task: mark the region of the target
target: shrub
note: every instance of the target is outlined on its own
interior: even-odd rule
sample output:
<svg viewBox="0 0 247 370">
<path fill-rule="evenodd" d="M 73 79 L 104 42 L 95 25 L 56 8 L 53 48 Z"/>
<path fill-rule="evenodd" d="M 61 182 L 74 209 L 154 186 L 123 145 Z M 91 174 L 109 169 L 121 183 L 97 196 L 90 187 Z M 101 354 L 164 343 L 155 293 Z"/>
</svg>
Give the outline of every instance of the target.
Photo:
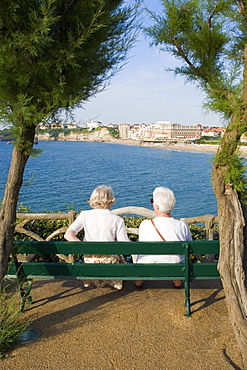
<svg viewBox="0 0 247 370">
<path fill-rule="evenodd" d="M 30 322 L 20 318 L 20 296 L 19 291 L 11 292 L 7 292 L 7 289 L 3 289 L 1 293 L 0 300 L 0 357 L 3 357 L 20 336 L 26 329 Z"/>
<path fill-rule="evenodd" d="M 68 220 L 32 220 L 25 224 L 25 229 L 31 231 L 45 239 L 56 230 L 63 227 L 68 226 Z M 206 231 L 204 226 L 193 224 L 189 225 L 191 232 L 193 240 L 206 240 Z M 143 217 L 123 216 L 124 221 L 127 228 L 139 228 L 140 224 L 145 218 Z M 36 256 L 35 261 L 59 262 L 61 259 L 54 255 L 47 255 L 43 256 Z M 22 240 L 24 241 L 33 239 L 28 236 L 20 233 L 15 233 L 15 240 Z M 128 234 L 130 241 L 138 241 L 138 235 L 134 234 Z M 59 234 L 52 239 L 54 240 L 64 240 L 63 234 Z M 83 229 L 77 236 L 83 241 L 84 234 Z M 18 207 L 20 212 L 26 212 L 30 210 L 22 206 L 22 208 Z M 214 239 L 218 239 L 218 228 L 216 225 Z M 78 255 L 78 260 L 83 260 L 83 255 Z"/>
<path fill-rule="evenodd" d="M 144 219 L 143 217 L 132 217 L 125 216 L 123 217 L 125 224 L 125 226 L 128 228 L 139 228 L 139 227 L 141 223 Z M 133 241 L 138 241 L 138 235 L 134 234 L 128 234 L 130 240 Z"/>
</svg>

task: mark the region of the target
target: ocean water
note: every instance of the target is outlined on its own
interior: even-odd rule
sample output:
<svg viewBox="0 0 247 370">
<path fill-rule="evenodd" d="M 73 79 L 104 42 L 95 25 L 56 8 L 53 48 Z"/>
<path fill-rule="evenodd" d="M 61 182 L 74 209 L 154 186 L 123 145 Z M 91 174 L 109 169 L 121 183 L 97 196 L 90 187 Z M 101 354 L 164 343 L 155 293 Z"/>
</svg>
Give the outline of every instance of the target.
<svg viewBox="0 0 247 370">
<path fill-rule="evenodd" d="M 216 202 L 211 183 L 212 154 L 174 151 L 165 149 L 105 143 L 85 142 L 45 142 L 39 142 L 37 147 L 43 150 L 42 154 L 37 158 L 29 158 L 26 168 L 23 185 L 20 193 L 19 202 L 31 208 L 32 212 L 61 211 L 66 212 L 70 209 L 74 209 L 78 212 L 84 209 L 89 209 L 88 200 L 93 189 L 100 184 L 105 184 L 112 187 L 117 201 L 112 208 L 117 208 L 127 206 L 138 206 L 153 209 L 150 200 L 154 188 L 162 185 L 170 188 L 174 191 L 177 202 L 172 214 L 175 217 L 189 217 L 210 214 L 217 215 Z M 4 190 L 11 158 L 12 146 L 0 141 L 0 199 L 3 198 Z"/>
</svg>

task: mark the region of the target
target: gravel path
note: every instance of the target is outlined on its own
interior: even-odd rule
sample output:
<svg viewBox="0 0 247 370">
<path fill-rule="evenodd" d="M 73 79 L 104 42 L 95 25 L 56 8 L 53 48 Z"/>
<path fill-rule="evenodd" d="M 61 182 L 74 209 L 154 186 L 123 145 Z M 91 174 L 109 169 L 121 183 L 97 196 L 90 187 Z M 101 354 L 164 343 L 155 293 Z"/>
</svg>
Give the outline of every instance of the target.
<svg viewBox="0 0 247 370">
<path fill-rule="evenodd" d="M 120 292 L 107 287 L 98 289 L 94 288 L 84 289 L 80 281 L 48 280 L 38 280 L 34 282 L 33 293 L 33 305 L 28 306 L 24 316 L 32 319 L 31 327 L 41 331 L 40 339 L 28 344 L 18 344 L 7 357 L 0 361 L 0 369 L 17 370 L 37 370 L 41 369 L 58 370 L 73 369 L 112 370 L 164 370 L 216 370 L 241 369 L 241 358 L 231 326 L 228 320 L 224 291 L 219 280 L 198 281 L 192 282 L 191 296 L 192 308 L 192 314 L 190 318 L 184 316 L 184 290 L 173 290 L 171 281 L 159 282 L 145 282 L 143 291 L 135 291 L 132 282 L 125 282 L 124 287 Z"/>
</svg>

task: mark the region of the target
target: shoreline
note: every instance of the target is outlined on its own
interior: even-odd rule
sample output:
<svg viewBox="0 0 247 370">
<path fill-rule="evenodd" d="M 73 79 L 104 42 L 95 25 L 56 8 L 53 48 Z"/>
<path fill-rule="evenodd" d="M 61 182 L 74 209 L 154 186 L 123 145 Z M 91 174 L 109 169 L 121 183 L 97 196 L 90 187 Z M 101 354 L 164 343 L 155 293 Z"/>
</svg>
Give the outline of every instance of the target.
<svg viewBox="0 0 247 370">
<path fill-rule="evenodd" d="M 70 141 L 91 142 L 95 142 L 113 144 L 139 146 L 153 148 L 157 148 L 176 151 L 180 151 L 200 153 L 216 154 L 218 149 L 218 145 L 206 144 L 198 144 L 190 143 L 192 144 L 176 143 L 166 143 L 142 142 L 138 140 L 121 139 L 95 140 L 91 140 L 85 139 L 87 140 L 57 140 L 60 141 Z M 240 153 L 243 157 L 247 157 L 247 146 L 240 146 Z M 51 141 L 47 140 L 42 139 L 39 141 Z"/>
<path fill-rule="evenodd" d="M 186 144 L 178 143 L 180 144 L 162 143 L 140 143 L 140 141 L 125 140 L 121 139 L 117 139 L 114 141 L 109 142 L 124 145 L 133 145 L 146 147 L 155 148 L 160 148 L 169 150 L 184 151 L 193 152 L 212 153 L 216 153 L 218 148 L 218 145 L 201 144 Z"/>
<path fill-rule="evenodd" d="M 185 144 L 181 143 L 177 144 L 165 143 L 144 144 L 139 141 L 126 140 L 122 139 L 117 139 L 112 141 L 108 142 L 109 143 L 124 145 L 133 145 L 147 147 L 154 148 L 158 148 L 177 151 L 195 152 L 200 153 L 216 154 L 218 149 L 218 145 L 204 144 Z M 247 157 L 247 146 L 241 146 L 240 148 L 240 152 L 242 156 Z"/>
</svg>

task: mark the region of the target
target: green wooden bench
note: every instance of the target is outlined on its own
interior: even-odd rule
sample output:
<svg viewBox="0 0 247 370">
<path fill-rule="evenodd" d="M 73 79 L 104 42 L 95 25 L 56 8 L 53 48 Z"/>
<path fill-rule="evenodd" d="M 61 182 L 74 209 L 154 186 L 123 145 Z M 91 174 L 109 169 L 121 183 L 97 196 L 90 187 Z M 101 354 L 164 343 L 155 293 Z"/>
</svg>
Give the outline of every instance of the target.
<svg viewBox="0 0 247 370">
<path fill-rule="evenodd" d="M 190 282 L 195 279 L 216 279 L 220 278 L 217 268 L 217 263 L 191 263 L 190 258 L 191 254 L 219 254 L 219 241 L 168 242 L 78 242 L 52 241 L 29 241 L 25 242 L 19 241 L 15 241 L 12 253 L 13 258 L 9 265 L 8 277 L 17 277 L 20 285 L 21 299 L 21 310 L 23 310 L 26 301 L 31 302 L 31 288 L 33 279 L 83 279 L 88 280 L 92 279 L 123 280 L 180 280 L 184 281 L 186 317 L 191 315 L 190 304 Z M 86 264 L 81 262 L 71 263 L 27 262 L 18 262 L 16 254 L 37 254 L 41 255 L 48 254 L 121 254 L 125 255 L 138 254 L 179 254 L 185 256 L 185 262 L 176 264 L 134 264 L 130 263 L 124 264 Z"/>
</svg>

